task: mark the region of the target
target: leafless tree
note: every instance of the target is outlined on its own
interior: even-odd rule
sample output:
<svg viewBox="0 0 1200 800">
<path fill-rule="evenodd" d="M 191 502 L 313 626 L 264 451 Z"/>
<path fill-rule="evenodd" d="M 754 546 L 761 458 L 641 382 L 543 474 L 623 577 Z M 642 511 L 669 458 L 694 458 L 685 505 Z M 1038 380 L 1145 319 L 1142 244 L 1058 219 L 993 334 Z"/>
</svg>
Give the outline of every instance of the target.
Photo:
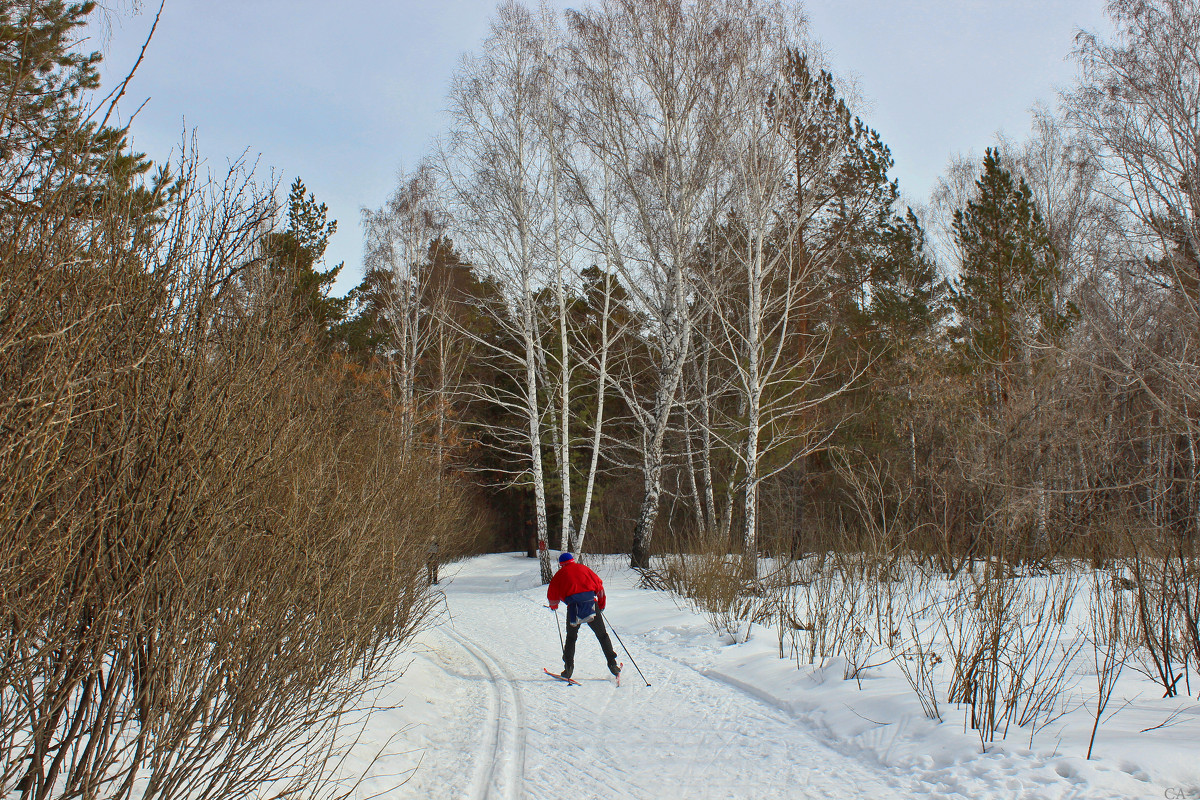
<svg viewBox="0 0 1200 800">
<path fill-rule="evenodd" d="M 549 283 L 560 258 L 549 245 L 557 241 L 554 188 L 554 162 L 545 134 L 550 88 L 546 31 L 531 11 L 511 1 L 499 7 L 490 35 L 479 54 L 465 59 L 451 90 L 452 131 L 441 163 L 455 232 L 474 264 L 503 287 L 506 298 L 504 308 L 490 307 L 492 319 L 506 331 L 500 341 L 478 337 L 477 342 L 504 373 L 522 373 L 516 382 L 479 387 L 480 392 L 522 419 L 523 431 L 496 432 L 526 464 L 515 477 L 527 477 L 534 491 L 537 530 L 543 581 L 551 578 L 546 505 L 546 484 L 542 455 L 545 408 L 542 399 L 544 369 L 543 326 L 536 293 Z"/>
<path fill-rule="evenodd" d="M 582 551 L 591 517 L 601 458 L 610 446 L 604 435 L 606 417 L 606 397 L 610 384 L 610 356 L 614 347 L 614 342 L 626 333 L 627 321 L 620 320 L 616 310 L 618 281 L 616 275 L 607 270 L 597 268 L 593 273 L 594 279 L 585 284 L 584 292 L 593 294 L 591 298 L 585 298 L 590 307 L 597 306 L 598 317 L 588 321 L 588 327 L 592 330 L 599 329 L 599 341 L 583 341 L 576 346 L 585 361 L 588 373 L 594 382 L 596 401 L 595 415 L 588 445 L 589 452 L 583 502 L 575 538 L 571 547 Z"/>
<path fill-rule="evenodd" d="M 410 175 L 402 177 L 399 188 L 381 209 L 362 212 L 365 235 L 364 267 L 370 272 L 374 272 L 385 285 L 377 287 L 385 307 L 381 309 L 381 323 L 386 327 L 392 355 L 387 362 L 395 374 L 394 381 L 411 430 L 416 417 L 417 397 L 417 375 L 420 363 L 429 351 L 438 345 L 442 326 L 435 322 L 435 311 L 443 304 L 431 295 L 444 293 L 444 282 L 439 283 L 426 261 L 427 250 L 431 242 L 445 230 L 446 220 L 437 197 L 436 177 L 430 165 L 422 165 Z"/>
<path fill-rule="evenodd" d="M 794 130 L 822 130 L 821 109 L 801 102 L 789 102 L 781 83 L 793 38 L 786 26 L 777 24 L 749 44 L 753 56 L 730 69 L 743 105 L 738 115 L 743 124 L 731 134 L 730 163 L 733 183 L 728 218 L 717 232 L 718 266 L 700 274 L 709 279 L 703 294 L 717 324 L 717 351 L 728 358 L 738 400 L 735 408 L 744 423 L 717 425 L 717 429 L 736 430 L 740 440 L 734 444 L 743 501 L 743 573 L 751 579 L 757 575 L 759 486 L 763 480 L 783 472 L 827 441 L 831 428 L 818 431 L 801 420 L 814 418 L 812 412 L 849 388 L 857 376 L 856 370 L 832 385 L 822 385 L 832 335 L 828 327 L 819 331 L 803 322 L 817 317 L 826 296 L 823 273 L 848 243 L 835 238 L 824 242 L 817 221 L 836 194 L 820 190 L 834 181 L 845 153 L 818 140 L 804 143 L 810 155 L 796 166 Z M 835 200 L 852 215 L 866 197 L 842 194 Z"/>
<path fill-rule="evenodd" d="M 576 135 L 592 161 L 592 169 L 616 193 L 615 216 L 599 220 L 600 199 L 578 184 L 579 200 L 596 221 L 593 229 L 650 328 L 647 333 L 655 348 L 652 386 L 631 386 L 627 376 L 620 387 L 642 430 L 641 461 L 645 492 L 635 529 L 631 564 L 648 567 L 651 541 L 663 491 L 664 443 L 690 347 L 696 289 L 691 267 L 702 240 L 725 205 L 732 186 L 726 157 L 739 99 L 729 71 L 748 58 L 747 44 L 780 6 L 764 3 L 751 6 L 720 0 L 634 2 L 630 0 L 604 0 L 591 9 L 567 12 Z"/>
<path fill-rule="evenodd" d="M 1200 34 L 1200 8 L 1187 0 L 1140 2 L 1112 1 L 1107 8 L 1120 33 L 1113 43 L 1086 32 L 1078 38 L 1076 56 L 1082 72 L 1080 88 L 1068 97 L 1071 118 L 1096 146 L 1109 200 L 1125 212 L 1125 234 L 1141 245 L 1150 267 L 1139 276 L 1147 289 L 1166 302 L 1159 313 L 1177 315 L 1181 330 L 1198 331 L 1197 286 L 1200 281 L 1200 156 L 1195 144 L 1200 138 L 1200 58 L 1194 46 Z M 1169 398 L 1147 381 L 1144 386 L 1189 437 L 1196 434 L 1194 413 L 1184 413 L 1182 405 L 1194 409 L 1200 401 L 1200 373 L 1194 357 L 1195 337 L 1178 339 L 1175 351 L 1155 361 L 1174 395 Z"/>
<path fill-rule="evenodd" d="M 273 267 L 263 236 L 273 228 L 274 201 L 238 165 L 223 181 L 207 182 L 185 153 L 173 200 L 149 222 L 120 201 L 81 218 L 78 191 L 67 187 L 38 209 L 3 214 L 8 231 L 0 274 L 6 288 L 0 334 L 0 468 L 3 472 L 0 611 L 6 620 L 0 664 L 0 790 L 23 797 L 224 797 L 273 784 L 276 791 L 324 790 L 330 749 L 344 733 L 342 712 L 360 706 L 379 669 L 431 613 L 421 560 L 405 557 L 434 534 L 449 538 L 455 526 L 419 487 L 431 485 L 426 465 L 406 457 L 405 432 L 385 392 L 362 391 L 316 353 L 311 329 L 299 318 L 285 274 Z M 460 508 L 460 500 L 447 493 L 442 508 Z"/>
<path fill-rule="evenodd" d="M 548 197 L 551 229 L 547 248 L 550 261 L 549 282 L 555 308 L 556 348 L 541 348 L 542 382 L 553 389 L 557 404 L 549 402 L 554 459 L 559 481 L 561 508 L 560 550 L 579 549 L 578 542 L 582 537 L 576 525 L 572 499 L 572 419 L 571 398 L 578 368 L 572 353 L 579 340 L 571 334 L 572 322 L 568 314 L 568 294 L 577 286 L 578 223 L 565 193 L 569 186 L 566 164 L 571 148 L 569 109 L 562 101 L 565 76 L 564 51 L 556 13 L 545 5 L 541 9 L 540 27 L 546 39 L 544 46 L 544 62 L 545 95 L 541 104 L 540 131 L 545 143 L 549 161 Z M 598 456 L 603 414 L 597 417 L 593 455 Z M 585 506 L 590 507 L 590 492 L 594 479 L 594 472 L 590 475 Z M 552 371 L 547 361 L 554 362 Z"/>
<path fill-rule="evenodd" d="M 1200 405 L 1200 364 L 1196 357 L 1200 338 L 1200 154 L 1195 142 L 1200 141 L 1200 7 L 1188 0 L 1112 1 L 1107 8 L 1117 31 L 1111 42 L 1092 32 L 1079 34 L 1075 55 L 1081 71 L 1080 87 L 1066 97 L 1071 120 L 1096 150 L 1105 198 L 1112 205 L 1116 243 L 1101 275 L 1095 280 L 1087 308 L 1098 353 L 1095 363 L 1129 388 L 1126 392 L 1148 407 L 1124 437 L 1140 456 L 1135 480 L 1147 530 L 1144 539 L 1162 544 L 1145 565 L 1144 573 L 1164 575 L 1178 568 L 1185 574 L 1193 570 L 1196 533 L 1200 525 L 1197 458 L 1197 409 Z M 1190 603 L 1180 593 L 1166 599 L 1163 615 L 1188 614 Z M 1140 596 L 1151 590 L 1144 584 L 1139 591 L 1138 608 L 1149 606 Z M 1165 669 L 1165 684 L 1174 680 Z"/>
</svg>

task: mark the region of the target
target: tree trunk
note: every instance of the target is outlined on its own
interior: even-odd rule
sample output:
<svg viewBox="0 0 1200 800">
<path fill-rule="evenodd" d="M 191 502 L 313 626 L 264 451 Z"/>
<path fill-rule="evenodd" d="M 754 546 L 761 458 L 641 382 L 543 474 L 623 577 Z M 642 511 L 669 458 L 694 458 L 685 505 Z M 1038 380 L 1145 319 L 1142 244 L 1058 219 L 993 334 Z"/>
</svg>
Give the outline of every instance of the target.
<svg viewBox="0 0 1200 800">
<path fill-rule="evenodd" d="M 540 416 L 538 404 L 536 346 L 534 339 L 533 310 L 533 299 L 526 284 L 523 302 L 523 310 L 525 317 L 526 408 L 531 464 L 531 475 L 534 487 L 538 549 L 542 583 L 549 583 L 552 576 L 548 547 L 548 531 L 544 475 L 542 460 L 542 446 L 540 436 Z"/>
<path fill-rule="evenodd" d="M 743 574 L 750 579 L 756 579 L 758 556 L 757 520 L 759 434 L 762 389 L 760 383 L 760 352 L 762 301 L 762 272 L 760 260 L 762 251 L 762 242 L 758 241 L 755 254 L 749 260 L 746 354 L 746 386 L 747 424 L 745 450 L 746 484 L 745 493 L 743 551 Z"/>
<path fill-rule="evenodd" d="M 587 533 L 601 446 L 604 415 L 605 395 L 608 381 L 607 372 L 607 363 L 609 348 L 609 327 L 611 304 L 612 277 L 604 273 L 605 288 L 604 305 L 601 320 L 601 348 L 597 384 L 597 410 L 592 440 L 591 455 L 586 485 L 584 502 L 576 539 L 572 546 L 577 550 L 581 550 Z"/>
<path fill-rule="evenodd" d="M 658 464 L 647 469 L 645 475 L 645 495 L 635 527 L 634 536 L 631 552 L 630 567 L 636 569 L 648 569 L 650 565 L 650 544 L 659 509 L 659 503 L 661 495 L 661 451 Z"/>
<path fill-rule="evenodd" d="M 705 348 L 701 363 L 701 391 L 700 395 L 701 411 L 701 430 L 702 458 L 701 463 L 706 509 L 705 520 L 708 536 L 715 535 L 718 529 L 713 481 L 712 463 L 711 409 L 709 401 L 710 361 L 711 346 L 709 341 L 704 341 Z"/>
<path fill-rule="evenodd" d="M 684 291 L 685 282 L 681 261 L 676 267 L 674 276 L 676 301 L 674 309 L 676 315 L 665 328 L 676 328 L 674 342 L 665 342 L 664 346 L 670 347 L 659 375 L 659 387 L 655 400 L 651 434 L 644 460 L 645 495 L 636 525 L 631 553 L 631 567 L 637 569 L 649 569 L 650 543 L 659 510 L 662 488 L 662 472 L 664 456 L 664 438 L 679 386 L 691 336 L 691 321 Z"/>
</svg>

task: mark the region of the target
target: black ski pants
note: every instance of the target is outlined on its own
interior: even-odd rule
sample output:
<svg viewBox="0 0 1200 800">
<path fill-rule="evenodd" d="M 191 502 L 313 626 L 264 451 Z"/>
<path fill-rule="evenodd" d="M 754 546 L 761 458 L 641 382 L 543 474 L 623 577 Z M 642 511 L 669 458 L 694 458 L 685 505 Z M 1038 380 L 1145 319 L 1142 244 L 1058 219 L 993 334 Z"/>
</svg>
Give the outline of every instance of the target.
<svg viewBox="0 0 1200 800">
<path fill-rule="evenodd" d="M 604 625 L 601 612 L 597 610 L 594 618 L 586 624 L 592 629 L 608 661 L 613 663 L 616 659 L 616 654 L 607 631 Z M 575 649 L 580 626 L 567 624 L 567 630 L 563 653 L 563 660 L 565 668 L 573 668 Z"/>
</svg>

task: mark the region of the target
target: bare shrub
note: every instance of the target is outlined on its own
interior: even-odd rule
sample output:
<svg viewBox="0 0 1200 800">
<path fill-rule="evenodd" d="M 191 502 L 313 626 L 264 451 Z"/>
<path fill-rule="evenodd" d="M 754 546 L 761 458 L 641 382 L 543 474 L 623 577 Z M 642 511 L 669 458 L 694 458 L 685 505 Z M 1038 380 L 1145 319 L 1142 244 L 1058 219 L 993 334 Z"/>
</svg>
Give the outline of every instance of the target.
<svg viewBox="0 0 1200 800">
<path fill-rule="evenodd" d="M 0 617 L 4 622 L 0 677 L 0 794 L 23 797 L 221 797 L 246 794 L 271 783 L 273 792 L 326 792 L 331 752 L 344 740 L 343 711 L 360 706 L 388 658 L 427 620 L 432 608 L 423 573 L 427 537 L 456 535 L 463 512 L 453 486 L 433 495 L 438 476 L 403 442 L 386 386 L 323 356 L 283 274 L 274 268 L 260 244 L 273 223 L 274 201 L 238 166 L 219 184 L 201 179 L 195 158 L 185 157 L 171 200 L 150 214 L 122 190 L 80 214 L 88 176 L 56 180 L 35 206 L 4 206 L 0 265 L 0 509 Z"/>
<path fill-rule="evenodd" d="M 942 662 L 938 641 L 941 613 L 936 594 L 938 588 L 933 584 L 931 571 L 922 563 L 908 563 L 898 576 L 900 581 L 890 582 L 886 590 L 887 596 L 886 614 L 881 614 L 877 622 L 880 642 L 887 650 L 916 695 L 926 718 L 941 720 L 935 671 Z"/>
<path fill-rule="evenodd" d="M 870 615 L 874 609 L 865 560 L 857 554 L 826 554 L 784 562 L 760 581 L 762 600 L 756 619 L 777 624 L 780 658 L 791 657 L 798 666 L 837 657 L 846 658 L 844 679 L 858 678 L 876 651 L 877 641 L 873 635 Z"/>
<path fill-rule="evenodd" d="M 1130 622 L 1129 605 L 1121 585 L 1103 573 L 1095 572 L 1093 577 L 1089 618 L 1090 627 L 1088 639 L 1090 643 L 1097 688 L 1096 705 L 1086 758 L 1091 759 L 1096 737 L 1109 701 L 1129 656 L 1128 626 Z"/>
<path fill-rule="evenodd" d="M 914 611 L 901 625 L 889 644 L 894 660 L 916 695 L 926 718 L 938 720 L 942 719 L 938 703 L 938 694 L 934 671 L 942 661 L 936 647 L 937 623 L 924 618 L 918 611 Z"/>
<path fill-rule="evenodd" d="M 669 591 L 689 599 L 698 610 L 704 612 L 715 632 L 729 635 L 734 641 L 749 636 L 749 624 L 757 619 L 761 602 L 749 581 L 743 575 L 740 559 L 727 553 L 724 547 L 708 539 L 703 539 L 693 548 L 685 548 L 683 552 L 662 556 L 660 569 L 644 571 L 644 583 Z"/>
<path fill-rule="evenodd" d="M 1133 627 L 1137 645 L 1134 667 L 1161 685 L 1165 697 L 1177 696 L 1181 680 L 1187 676 L 1190 656 L 1200 657 L 1198 646 L 1197 621 L 1200 616 L 1196 587 L 1198 572 L 1195 556 L 1188 552 L 1188 543 L 1169 531 L 1146 530 L 1131 543 L 1132 554 L 1127 560 L 1127 570 L 1132 578 L 1133 596 L 1132 601 Z"/>
<path fill-rule="evenodd" d="M 1038 581 L 999 576 L 994 570 L 985 569 L 982 575 L 967 574 L 947 600 L 941 622 L 953 669 L 947 700 L 968 706 L 967 724 L 978 733 L 984 749 L 997 735 L 1006 736 L 1011 725 L 1030 726 L 1031 736 L 1055 716 L 1056 707 L 1069 681 L 1069 671 L 1081 644 L 1060 644 L 1077 581 L 1070 572 Z"/>
</svg>

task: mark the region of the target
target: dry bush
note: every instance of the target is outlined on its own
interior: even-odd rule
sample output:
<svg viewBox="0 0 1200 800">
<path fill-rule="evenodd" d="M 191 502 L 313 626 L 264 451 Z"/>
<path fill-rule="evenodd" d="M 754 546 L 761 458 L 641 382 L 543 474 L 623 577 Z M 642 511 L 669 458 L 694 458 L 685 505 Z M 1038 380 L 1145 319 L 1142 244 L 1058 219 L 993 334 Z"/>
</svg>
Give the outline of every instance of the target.
<svg viewBox="0 0 1200 800">
<path fill-rule="evenodd" d="M 913 531 L 902 510 L 910 505 L 911 487 L 905 487 L 890 474 L 890 465 L 875 459 L 859 457 L 852 460 L 850 456 L 842 453 L 834 453 L 834 461 L 837 473 L 845 488 L 855 527 L 859 532 L 857 550 L 870 559 L 871 565 L 885 579 L 897 569 L 903 556 L 908 552 L 908 537 Z"/>
<path fill-rule="evenodd" d="M 1130 536 L 1130 556 L 1123 560 L 1123 570 L 1132 580 L 1132 635 L 1136 642 L 1134 667 L 1161 685 L 1165 697 L 1173 697 L 1178 693 L 1181 680 L 1189 679 L 1189 661 L 1200 665 L 1200 571 L 1192 541 L 1171 531 L 1145 526 Z"/>
<path fill-rule="evenodd" d="M 880 639 L 914 692 L 927 718 L 941 720 L 935 671 L 942 662 L 940 636 L 942 608 L 938 598 L 946 583 L 935 578 L 933 569 L 925 558 L 902 565 L 900 580 L 888 583 L 886 604 L 879 604 L 887 612 L 880 615 L 880 620 L 887 623 L 886 629 L 880 631 Z"/>
<path fill-rule="evenodd" d="M 760 616 L 777 624 L 781 658 L 790 656 L 798 666 L 837 657 L 846 658 L 845 679 L 858 678 L 876 648 L 873 636 L 872 605 L 867 575 L 871 569 L 858 554 L 836 552 L 784 563 L 763 579 L 764 595 Z"/>
<path fill-rule="evenodd" d="M 1088 639 L 1091 645 L 1092 663 L 1096 681 L 1097 690 L 1093 721 L 1086 757 L 1091 758 L 1098 731 L 1104 717 L 1104 713 L 1125 665 L 1128 661 L 1130 646 L 1129 627 L 1131 620 L 1125 591 L 1118 582 L 1096 570 L 1093 574 Z"/>
<path fill-rule="evenodd" d="M 987 568 L 980 576 L 968 573 L 945 602 L 940 622 L 950 655 L 952 670 L 948 701 L 968 706 L 968 725 L 977 732 L 984 748 L 998 735 L 1005 736 L 1011 726 L 1029 726 L 1030 737 L 1056 717 L 1061 698 L 1068 687 L 1070 669 L 1082 642 L 1061 643 L 1078 581 L 1071 571 L 1036 582 L 1000 576 Z"/>
<path fill-rule="evenodd" d="M 427 620 L 433 606 L 423 575 L 428 537 L 458 535 L 463 517 L 461 498 L 425 464 L 420 448 L 399 439 L 388 394 L 322 358 L 285 285 L 263 256 L 262 237 L 272 225 L 273 202 L 238 167 L 219 185 L 199 179 L 195 159 L 184 159 L 178 195 L 151 219 L 119 201 L 79 214 L 81 178 L 60 181 L 33 206 L 5 206 L 0 262 L 0 469 L 0 617 L 5 621 L 0 672 L 0 794 L 23 797 L 227 797 L 261 790 L 322 792 L 345 710 L 359 705 L 388 657 Z"/>
<path fill-rule="evenodd" d="M 680 548 L 680 552 L 661 556 L 659 569 L 643 570 L 643 585 L 663 589 L 689 599 L 697 610 L 705 613 L 714 631 L 731 636 L 735 641 L 741 636 L 749 637 L 748 624 L 757 620 L 761 601 L 753 583 L 744 577 L 740 558 L 728 553 L 726 546 L 707 537 L 700 537 L 693 546 Z"/>
<path fill-rule="evenodd" d="M 935 676 L 935 670 L 942 660 L 937 647 L 938 625 L 923 613 L 924 609 L 914 609 L 897 627 L 895 636 L 889 638 L 889 648 L 895 661 L 904 677 L 916 695 L 926 717 L 930 719 L 941 720 Z"/>
</svg>

